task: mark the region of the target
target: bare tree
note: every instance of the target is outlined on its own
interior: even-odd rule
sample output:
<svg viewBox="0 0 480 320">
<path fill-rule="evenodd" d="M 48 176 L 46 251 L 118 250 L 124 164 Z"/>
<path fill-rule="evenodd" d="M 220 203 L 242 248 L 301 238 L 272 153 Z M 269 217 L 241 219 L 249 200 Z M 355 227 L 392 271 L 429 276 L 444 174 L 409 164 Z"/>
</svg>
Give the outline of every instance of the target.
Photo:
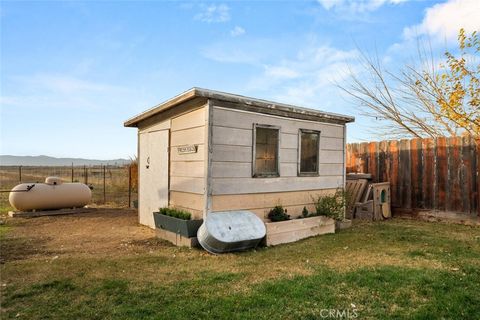
<svg viewBox="0 0 480 320">
<path fill-rule="evenodd" d="M 425 137 L 454 136 L 465 134 L 476 136 L 480 136 L 480 66 L 477 58 L 480 51 L 480 42 L 475 31 L 470 37 L 465 36 L 464 30 L 460 30 L 459 37 L 459 55 L 456 56 L 447 51 L 445 55 L 445 63 L 438 62 L 434 59 L 431 46 L 421 40 L 417 41 L 418 62 L 411 64 L 406 64 L 394 72 L 383 68 L 378 55 L 370 56 L 361 51 L 359 61 L 362 72 L 358 75 L 350 71 L 350 77 L 346 84 L 336 83 L 338 87 L 348 94 L 359 107 L 363 115 L 384 121 L 380 128 L 385 129 L 385 134 L 391 137 L 405 136 L 410 137 Z"/>
</svg>

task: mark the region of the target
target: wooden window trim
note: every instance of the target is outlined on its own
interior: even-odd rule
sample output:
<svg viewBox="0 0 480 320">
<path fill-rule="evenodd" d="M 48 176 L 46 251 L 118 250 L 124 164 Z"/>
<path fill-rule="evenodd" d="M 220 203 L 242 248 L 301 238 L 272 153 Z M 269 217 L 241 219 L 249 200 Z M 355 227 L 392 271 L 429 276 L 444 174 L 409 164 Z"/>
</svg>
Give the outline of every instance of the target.
<svg viewBox="0 0 480 320">
<path fill-rule="evenodd" d="M 280 141 L 281 137 L 280 132 L 281 127 L 272 125 L 254 123 L 253 128 L 252 159 L 252 178 L 274 178 L 280 176 L 280 163 L 279 159 L 280 153 Z M 278 132 L 277 146 L 276 151 L 277 151 L 276 156 L 276 165 L 277 173 L 257 173 L 256 170 L 256 128 L 261 128 L 277 130 Z"/>
<path fill-rule="evenodd" d="M 313 177 L 317 177 L 321 175 L 319 173 L 320 155 L 320 147 L 321 131 L 315 130 L 303 129 L 299 129 L 298 136 L 298 147 L 297 172 L 297 176 Z M 317 171 L 315 172 L 301 172 L 301 143 L 302 133 L 309 133 L 318 134 L 317 147 Z"/>
</svg>

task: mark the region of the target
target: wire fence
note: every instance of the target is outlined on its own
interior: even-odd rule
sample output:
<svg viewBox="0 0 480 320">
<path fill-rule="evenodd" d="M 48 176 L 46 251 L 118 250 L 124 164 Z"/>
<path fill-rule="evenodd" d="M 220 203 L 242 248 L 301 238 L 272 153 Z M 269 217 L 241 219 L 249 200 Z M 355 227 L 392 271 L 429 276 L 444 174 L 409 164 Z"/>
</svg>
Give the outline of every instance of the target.
<svg viewBox="0 0 480 320">
<path fill-rule="evenodd" d="M 92 190 L 92 204 L 116 207 L 132 207 L 136 206 L 138 197 L 137 178 L 137 167 L 131 166 L 0 166 L 0 190 L 7 191 L 11 189 L 19 183 L 39 183 L 44 182 L 46 177 L 53 176 L 59 177 L 65 182 L 79 182 L 84 183 L 90 186 Z M 0 207 L 5 208 L 9 208 L 9 192 L 0 192 Z"/>
</svg>

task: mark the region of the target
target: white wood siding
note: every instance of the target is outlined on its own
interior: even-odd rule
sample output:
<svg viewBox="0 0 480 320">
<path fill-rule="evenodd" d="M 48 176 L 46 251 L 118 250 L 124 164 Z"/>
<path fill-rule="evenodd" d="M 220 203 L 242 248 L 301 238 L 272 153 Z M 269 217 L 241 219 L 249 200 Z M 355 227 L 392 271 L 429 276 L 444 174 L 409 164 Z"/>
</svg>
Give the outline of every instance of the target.
<svg viewBox="0 0 480 320">
<path fill-rule="evenodd" d="M 338 138 L 326 137 L 322 137 L 320 141 L 320 148 L 323 150 L 338 150 L 343 151 L 344 146 L 344 142 L 343 137 Z"/>
<path fill-rule="evenodd" d="M 301 128 L 303 129 L 318 130 L 322 131 L 322 136 L 324 137 L 343 138 L 343 125 L 339 125 L 326 123 L 321 123 L 309 121 L 272 116 L 258 113 L 246 112 L 230 109 L 214 107 L 213 124 L 218 126 L 252 130 L 252 123 L 261 123 L 260 119 L 269 119 L 267 122 L 281 127 L 281 132 L 285 133 L 298 134 L 298 129 Z"/>
<path fill-rule="evenodd" d="M 203 194 L 205 189 L 204 179 L 205 171 L 205 121 L 205 107 L 194 110 L 171 119 L 170 158 L 171 165 L 170 174 L 170 192 L 184 192 L 198 194 Z M 178 147 L 184 145 L 198 145 L 197 153 L 181 154 L 178 153 Z M 189 208 L 188 202 L 182 206 Z M 182 205 L 176 201 L 175 205 Z"/>
<path fill-rule="evenodd" d="M 191 177 L 204 178 L 204 171 L 203 161 L 171 161 L 171 176 L 180 177 Z"/>
<path fill-rule="evenodd" d="M 267 178 L 212 178 L 212 195 L 231 194 L 262 193 L 290 191 L 337 188 L 342 185 L 343 175 L 339 175 L 337 176 L 303 177 L 289 177 Z"/>
<path fill-rule="evenodd" d="M 186 129 L 181 129 L 174 132 L 174 127 L 172 122 L 172 127 L 171 146 L 176 147 L 188 144 L 194 144 L 198 145 L 200 144 L 204 145 L 204 140 L 205 132 L 204 127 L 194 127 Z"/>
<path fill-rule="evenodd" d="M 226 162 L 242 162 L 251 163 L 253 155 L 252 154 L 252 150 L 251 146 L 244 146 L 222 145 L 218 145 L 212 144 L 212 151 L 213 149 L 212 155 L 213 161 Z"/>
<path fill-rule="evenodd" d="M 266 115 L 241 111 L 214 106 L 213 110 L 212 139 L 211 187 L 213 195 L 244 194 L 308 190 L 329 189 L 343 186 L 343 175 L 344 161 L 343 157 L 344 139 L 344 126 L 340 125 L 299 120 Z M 253 127 L 254 123 L 280 126 L 280 145 L 279 154 L 280 178 L 252 178 L 252 161 Z M 298 135 L 299 129 L 321 130 L 320 143 L 320 158 L 319 177 L 297 177 L 298 149 Z"/>
<path fill-rule="evenodd" d="M 214 121 L 212 128 L 213 133 L 212 137 L 213 139 L 212 143 L 216 145 L 223 145 L 246 146 L 251 146 L 252 142 L 252 128 L 248 129 L 242 129 L 226 127 L 216 125 Z"/>
<path fill-rule="evenodd" d="M 306 190 L 287 192 L 252 193 L 248 194 L 241 194 L 219 195 L 212 196 L 212 211 L 239 210 L 248 210 L 253 212 L 266 221 L 269 221 L 267 216 L 270 209 L 276 205 L 281 203 L 284 208 L 288 210 L 288 214 L 293 218 L 295 218 L 301 214 L 303 208 L 305 207 L 312 213 L 315 209 L 313 202 L 319 195 L 333 194 L 336 189 L 323 189 L 319 190 Z"/>
<path fill-rule="evenodd" d="M 189 211 L 192 215 L 192 219 L 200 219 L 203 217 L 204 205 L 204 195 L 192 193 L 180 192 L 174 191 L 170 191 L 170 206 Z"/>
<path fill-rule="evenodd" d="M 170 119 L 164 121 L 156 123 L 153 125 L 146 127 L 139 127 L 139 133 L 152 132 L 162 130 L 170 129 L 171 123 Z"/>
</svg>

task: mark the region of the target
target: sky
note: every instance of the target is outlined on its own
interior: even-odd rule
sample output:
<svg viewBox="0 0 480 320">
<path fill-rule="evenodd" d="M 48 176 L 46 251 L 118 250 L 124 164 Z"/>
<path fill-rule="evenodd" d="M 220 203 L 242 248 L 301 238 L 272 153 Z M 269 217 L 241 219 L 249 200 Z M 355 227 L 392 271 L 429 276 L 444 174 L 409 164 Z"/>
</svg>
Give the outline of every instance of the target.
<svg viewBox="0 0 480 320">
<path fill-rule="evenodd" d="M 444 50 L 453 47 L 459 28 L 463 27 L 468 31 L 480 30 L 480 0 L 420 1 L 396 0 L 319 0 L 307 1 L 162 2 L 158 1 L 53 1 L 49 2 L 0 1 L 0 154 L 23 155 L 46 155 L 58 157 L 80 157 L 98 159 L 128 158 L 136 155 L 137 129 L 123 127 L 123 121 L 192 87 L 206 88 L 355 116 L 356 122 L 347 126 L 347 142 L 381 140 L 375 133 L 376 121 L 361 116 L 360 111 L 334 84 L 347 82 L 349 72 L 357 73 L 360 52 L 375 53 L 387 67 L 394 67 L 412 59 L 416 36 L 427 36 L 434 49 Z"/>
</svg>

